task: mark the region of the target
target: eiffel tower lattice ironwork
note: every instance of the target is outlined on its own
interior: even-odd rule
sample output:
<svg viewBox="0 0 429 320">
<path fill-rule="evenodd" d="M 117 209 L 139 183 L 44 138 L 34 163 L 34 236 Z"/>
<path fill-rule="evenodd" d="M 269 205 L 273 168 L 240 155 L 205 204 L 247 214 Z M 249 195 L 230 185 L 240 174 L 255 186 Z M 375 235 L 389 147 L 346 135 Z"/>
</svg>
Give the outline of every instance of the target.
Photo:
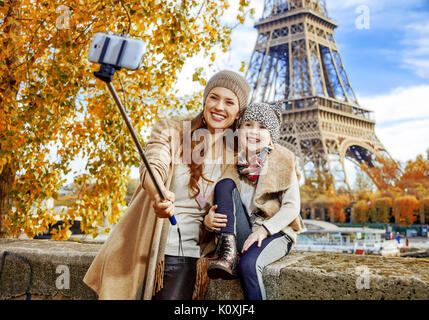
<svg viewBox="0 0 429 320">
<path fill-rule="evenodd" d="M 378 165 L 376 156 L 381 154 L 385 157 L 391 158 L 377 137 L 374 130 L 375 122 L 372 118 L 372 111 L 363 108 L 359 105 L 342 62 L 334 37 L 334 30 L 338 25 L 328 17 L 325 1 L 307 0 L 265 0 L 263 16 L 255 25 L 258 35 L 255 47 L 251 57 L 246 77 L 253 89 L 251 100 L 272 103 L 283 101 L 283 123 L 280 143 L 288 148 L 298 156 L 306 181 L 317 178 L 329 183 L 333 182 L 336 189 L 341 188 L 350 191 L 350 185 L 345 168 L 344 159 L 349 159 L 359 166 L 364 162 L 370 168 Z M 371 169 L 365 171 L 377 186 Z"/>
</svg>

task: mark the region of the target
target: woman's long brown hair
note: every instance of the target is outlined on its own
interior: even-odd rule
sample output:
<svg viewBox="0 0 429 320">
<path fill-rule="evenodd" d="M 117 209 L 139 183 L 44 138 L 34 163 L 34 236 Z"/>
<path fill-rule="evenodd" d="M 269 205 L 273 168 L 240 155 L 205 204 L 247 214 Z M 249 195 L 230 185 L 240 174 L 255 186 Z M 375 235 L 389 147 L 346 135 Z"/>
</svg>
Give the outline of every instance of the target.
<svg viewBox="0 0 429 320">
<path fill-rule="evenodd" d="M 198 182 L 200 178 L 208 182 L 213 182 L 203 176 L 203 161 L 200 163 L 195 163 L 192 156 L 195 148 L 202 141 L 195 141 L 191 138 L 191 151 L 190 149 L 191 156 L 191 160 L 188 166 L 190 169 L 190 179 L 188 189 L 192 191 L 191 198 L 195 198 L 200 192 L 200 188 Z M 180 140 L 181 142 L 181 157 L 183 157 L 184 148 L 183 147 L 183 138 L 184 134 L 188 134 L 192 138 L 194 133 L 197 129 L 207 129 L 207 125 L 203 118 L 203 111 L 191 120 L 190 133 L 183 131 L 183 125 L 182 127 Z M 235 132 L 237 128 L 238 122 L 236 119 L 230 128 Z M 237 144 L 236 137 L 234 139 L 234 144 L 232 147 L 235 155 L 237 152 Z M 226 145 L 225 141 L 223 141 L 225 150 Z"/>
</svg>

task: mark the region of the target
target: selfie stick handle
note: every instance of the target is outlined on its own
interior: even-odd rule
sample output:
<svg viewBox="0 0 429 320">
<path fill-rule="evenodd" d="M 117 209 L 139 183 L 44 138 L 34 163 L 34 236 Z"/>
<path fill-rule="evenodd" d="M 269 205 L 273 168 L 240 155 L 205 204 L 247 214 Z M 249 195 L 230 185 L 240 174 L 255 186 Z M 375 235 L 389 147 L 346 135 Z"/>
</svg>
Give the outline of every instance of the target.
<svg viewBox="0 0 429 320">
<path fill-rule="evenodd" d="M 100 72 L 106 72 L 113 77 L 115 71 L 115 67 L 102 64 L 99 72 L 94 72 L 95 76 L 106 82 L 108 88 L 126 124 L 134 142 L 137 147 L 139 153 L 152 180 L 152 181 L 156 188 L 158 193 L 162 200 L 166 200 L 166 199 L 155 177 L 152 169 L 146 157 L 142 147 L 133 128 L 129 119 L 117 94 L 114 88 L 111 83 L 111 77 L 107 76 L 107 77 L 100 76 Z M 173 216 L 169 218 L 171 224 L 176 226 L 176 220 L 173 214 Z"/>
</svg>

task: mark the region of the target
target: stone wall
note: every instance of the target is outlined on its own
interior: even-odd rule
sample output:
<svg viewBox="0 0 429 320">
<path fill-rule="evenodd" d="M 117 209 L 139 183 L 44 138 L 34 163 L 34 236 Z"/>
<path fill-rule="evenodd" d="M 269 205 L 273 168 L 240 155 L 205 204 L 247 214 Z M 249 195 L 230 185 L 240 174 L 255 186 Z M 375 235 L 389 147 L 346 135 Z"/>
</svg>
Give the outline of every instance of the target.
<svg viewBox="0 0 429 320">
<path fill-rule="evenodd" d="M 5 251 L 8 253 L 5 258 L 3 271 L 0 280 L 0 299 L 25 299 L 26 295 L 26 290 L 32 281 L 30 291 L 31 295 L 31 299 L 96 299 L 96 295 L 81 281 L 100 247 L 100 244 L 86 244 L 68 241 L 40 240 L 22 240 L 0 239 L 0 256 L 3 257 Z M 68 287 L 66 282 L 68 272 L 70 281 Z"/>
<path fill-rule="evenodd" d="M 264 271 L 263 277 L 266 288 L 267 299 L 274 300 L 302 300 L 313 299 L 317 300 L 344 299 L 386 300 L 397 299 L 429 299 L 429 259 L 424 259 L 393 257 L 367 256 L 348 254 L 308 252 L 292 252 L 290 255 L 268 266 Z M 217 281 L 211 281 L 206 297 L 208 299 L 242 299 L 243 295 L 238 281 Z"/>
<path fill-rule="evenodd" d="M 263 275 L 268 299 L 276 300 L 315 299 L 429 299 L 429 259 L 403 258 L 399 257 L 363 256 L 359 255 L 292 251 L 290 255 L 266 267 Z M 96 295 L 82 282 L 85 273 L 100 248 L 101 244 L 94 244 L 46 240 L 22 240 L 0 239 L 0 256 L 7 252 L 0 281 L 0 299 L 24 299 L 31 280 L 31 299 L 96 299 Z M 205 299 L 220 300 L 229 300 L 244 299 L 238 280 L 217 280 L 211 281 Z M 67 284 L 67 271 L 69 275 L 70 282 Z"/>
</svg>

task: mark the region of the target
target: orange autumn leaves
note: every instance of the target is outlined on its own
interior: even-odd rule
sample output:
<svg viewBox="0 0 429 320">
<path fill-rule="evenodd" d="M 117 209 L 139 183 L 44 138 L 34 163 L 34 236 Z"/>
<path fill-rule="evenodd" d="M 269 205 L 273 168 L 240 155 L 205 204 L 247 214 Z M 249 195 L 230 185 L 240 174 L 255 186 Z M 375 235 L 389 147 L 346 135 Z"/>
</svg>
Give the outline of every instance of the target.
<svg viewBox="0 0 429 320">
<path fill-rule="evenodd" d="M 403 196 L 395 199 L 395 212 L 397 212 L 396 217 L 396 223 L 402 226 L 407 226 L 412 224 L 416 221 L 419 214 L 420 204 L 418 200 L 417 200 L 415 196 Z"/>
<path fill-rule="evenodd" d="M 419 222 L 429 223 L 429 149 L 425 158 L 421 155 L 417 156 L 415 160 L 408 160 L 401 171 L 398 165 L 391 160 L 384 158 L 379 158 L 380 167 L 374 169 L 370 172 L 370 176 L 375 180 L 375 183 L 382 186 L 379 190 L 375 192 L 368 190 L 358 190 L 353 194 L 354 200 L 352 211 L 352 220 L 356 223 L 364 223 L 368 221 L 386 223 L 393 222 L 403 226 L 407 226 Z M 345 218 L 345 208 L 350 207 L 352 198 L 347 195 L 336 195 L 331 188 L 327 193 L 331 201 L 328 206 L 329 211 L 333 221 L 340 222 L 344 222 Z M 369 170 L 364 167 L 363 170 Z"/>
<path fill-rule="evenodd" d="M 121 117 L 104 84 L 94 78 L 91 72 L 99 68 L 87 61 L 88 48 L 94 33 L 110 31 L 120 34 L 125 28 L 131 37 L 142 39 L 147 43 L 147 52 L 141 69 L 133 72 L 124 70 L 115 75 L 113 83 L 128 113 L 134 127 L 138 133 L 151 126 L 161 116 L 171 116 L 199 108 L 201 93 L 183 98 L 175 89 L 178 75 L 187 59 L 201 53 L 214 59 L 214 48 L 229 49 L 231 27 L 223 24 L 221 18 L 230 7 L 227 1 L 170 1 L 162 0 L 98 1 L 47 0 L 42 2 L 10 0 L 0 2 L 0 230 L 2 235 L 17 236 L 23 232 L 31 237 L 45 230 L 56 218 L 66 222 L 53 238 L 66 239 L 70 233 L 71 222 L 80 219 L 82 230 L 95 236 L 105 222 L 116 223 L 124 212 L 126 187 L 131 166 L 139 166 L 140 159 Z M 78 199 L 72 206 L 56 214 L 44 204 L 45 199 L 56 198 L 64 182 L 62 175 L 69 173 L 71 161 L 79 156 L 87 159 L 86 172 L 77 176 L 75 182 Z M 241 19 L 245 18 L 244 9 L 250 2 L 237 0 Z M 198 81 L 203 82 L 203 76 L 197 75 Z M 140 133 L 141 142 L 147 138 Z"/>
<path fill-rule="evenodd" d="M 377 198 L 377 195 L 374 195 L 374 201 L 364 200 L 359 200 L 353 207 L 353 221 L 357 223 L 364 223 L 368 221 L 386 223 L 395 223 L 401 226 L 408 226 L 420 221 L 424 220 L 425 222 L 429 221 L 429 197 L 421 200 L 417 199 L 415 196 L 409 195 L 401 196 L 394 199 L 387 197 Z"/>
</svg>

